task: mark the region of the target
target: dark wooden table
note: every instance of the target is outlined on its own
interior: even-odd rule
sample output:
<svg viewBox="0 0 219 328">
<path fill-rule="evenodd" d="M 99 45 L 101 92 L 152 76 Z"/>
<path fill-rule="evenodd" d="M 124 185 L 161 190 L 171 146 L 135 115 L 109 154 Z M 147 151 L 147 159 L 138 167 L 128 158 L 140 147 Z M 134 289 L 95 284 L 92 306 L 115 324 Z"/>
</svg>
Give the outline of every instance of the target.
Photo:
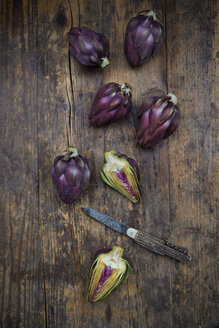
<svg viewBox="0 0 219 328">
<path fill-rule="evenodd" d="M 219 1 L 191 1 L 187 0 L 147 1 L 115 0 L 111 1 L 41 0 L 0 0 L 0 61 L 1 147 L 0 160 L 1 194 L 1 289 L 1 327 L 71 327 L 78 328 L 97 327 L 206 328 L 218 327 L 216 251 L 216 214 L 218 190 L 218 120 L 216 78 L 218 71 L 218 9 Z M 134 110 L 138 109 L 150 88 L 159 88 L 177 95 L 181 112 L 181 124 L 175 134 L 149 151 L 137 148 L 133 115 L 122 121 L 100 129 L 88 127 L 88 113 L 96 92 L 101 85 L 111 81 L 132 83 Z M 149 8 L 158 12 L 165 27 L 165 40 L 158 54 L 140 69 L 130 69 L 123 53 L 123 42 L 126 25 L 129 19 L 141 10 Z M 131 265 L 131 277 L 102 302 L 93 305 L 86 301 L 87 281 L 92 258 L 98 248 L 122 245 Z M 92 170 L 91 182 L 86 192 L 71 206 L 64 205 L 58 198 L 51 181 L 51 170 L 54 158 L 65 150 L 68 144 L 77 146 L 80 153 L 89 158 Z M 83 204 L 110 214 L 130 225 L 188 248 L 192 255 L 192 263 L 185 264 L 153 254 L 84 215 L 80 208 Z M 134 205 L 101 181 L 99 172 L 103 162 L 103 152 L 112 149 L 136 158 L 140 166 L 143 191 L 142 203 Z M 80 67 L 68 53 L 67 31 L 73 26 L 85 25 L 105 34 L 109 38 L 111 51 L 110 65 L 103 70 L 88 72 Z"/>
</svg>

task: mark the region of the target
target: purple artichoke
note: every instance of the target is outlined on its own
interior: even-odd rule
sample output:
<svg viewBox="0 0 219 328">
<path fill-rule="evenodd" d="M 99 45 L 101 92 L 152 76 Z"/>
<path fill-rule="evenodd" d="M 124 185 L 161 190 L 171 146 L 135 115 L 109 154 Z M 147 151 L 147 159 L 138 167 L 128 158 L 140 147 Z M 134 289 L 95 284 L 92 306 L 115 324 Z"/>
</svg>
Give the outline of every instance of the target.
<svg viewBox="0 0 219 328">
<path fill-rule="evenodd" d="M 102 249 L 104 250 L 96 252 L 98 255 L 95 260 L 91 267 L 90 271 L 88 292 L 87 299 L 92 303 L 96 302 L 104 298 L 123 281 L 124 281 L 128 278 L 130 270 L 130 266 L 126 260 L 122 258 L 123 253 L 124 249 L 118 246 L 114 246 L 112 250 L 108 250 Z"/>
<path fill-rule="evenodd" d="M 124 45 L 124 52 L 130 65 L 133 67 L 137 67 L 142 65 L 149 60 L 152 56 L 156 54 L 162 43 L 163 39 L 163 28 L 159 21 L 159 19 L 155 12 L 147 10 L 146 11 L 142 11 L 136 16 L 132 18 L 129 22 L 127 26 Z"/>
<path fill-rule="evenodd" d="M 78 154 L 77 148 L 69 147 L 65 156 L 60 156 L 56 157 L 54 163 L 52 171 L 52 178 L 54 185 L 58 192 L 58 194 L 62 201 L 69 204 L 75 200 L 80 197 L 81 194 L 88 184 L 90 177 L 90 171 L 89 167 L 88 160 L 79 155 Z"/>
<path fill-rule="evenodd" d="M 97 33 L 91 29 L 86 27 L 72 27 L 68 33 L 69 43 L 69 51 L 77 61 L 81 64 L 86 66 L 91 69 L 95 69 L 99 67 L 103 68 L 109 64 L 108 55 L 109 57 L 109 42 L 103 34 Z"/>
<path fill-rule="evenodd" d="M 130 85 L 127 82 L 121 85 L 117 83 L 112 82 L 107 84 L 100 88 L 96 95 L 95 99 L 90 111 L 89 118 L 89 123 L 97 127 L 116 121 L 126 116 L 130 111 L 132 107 L 132 102 L 131 97 L 132 97 L 130 89 L 131 89 Z"/>
<path fill-rule="evenodd" d="M 104 153 L 106 163 L 102 166 L 101 176 L 105 183 L 106 183 L 111 187 L 118 191 L 134 203 L 136 203 L 141 200 L 140 181 L 140 173 L 138 165 L 135 160 L 123 154 L 117 154 L 113 151 L 109 151 Z"/>
<path fill-rule="evenodd" d="M 177 97 L 173 94 L 169 93 L 167 96 L 159 98 L 157 97 L 152 97 L 147 100 L 147 102 L 143 103 L 140 109 L 138 116 L 138 125 L 137 132 L 138 142 L 141 147 L 145 148 L 149 148 L 155 145 L 164 139 L 169 137 L 177 128 L 179 124 L 180 114 L 178 107 L 176 106 L 177 102 Z"/>
</svg>

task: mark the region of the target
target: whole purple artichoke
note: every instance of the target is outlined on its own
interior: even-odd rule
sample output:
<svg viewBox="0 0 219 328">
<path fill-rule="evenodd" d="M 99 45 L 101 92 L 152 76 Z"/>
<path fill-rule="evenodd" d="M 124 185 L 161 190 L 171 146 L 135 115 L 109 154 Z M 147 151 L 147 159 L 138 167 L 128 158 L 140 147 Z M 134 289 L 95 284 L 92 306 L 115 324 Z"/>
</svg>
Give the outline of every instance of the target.
<svg viewBox="0 0 219 328">
<path fill-rule="evenodd" d="M 96 95 L 95 99 L 90 111 L 89 118 L 89 123 L 97 127 L 116 121 L 126 116 L 130 111 L 132 107 L 132 102 L 131 97 L 132 97 L 130 89 L 131 89 L 130 85 L 127 82 L 121 85 L 114 82 L 112 82 L 107 84 L 100 88 Z"/>
<path fill-rule="evenodd" d="M 55 158 L 53 167 L 52 172 L 52 178 L 54 185 L 58 192 L 58 194 L 62 201 L 69 204 L 75 200 L 80 197 L 81 194 L 88 184 L 90 177 L 90 171 L 89 167 L 88 160 L 79 155 L 78 154 L 77 148 L 69 147 L 65 156 L 59 156 Z"/>
<path fill-rule="evenodd" d="M 97 33 L 91 29 L 86 27 L 72 27 L 68 33 L 69 43 L 69 51 L 77 61 L 81 64 L 86 66 L 91 69 L 95 69 L 99 67 L 103 68 L 109 64 L 108 55 L 109 57 L 109 42 L 103 34 Z"/>
<path fill-rule="evenodd" d="M 141 147 L 145 148 L 149 148 L 160 142 L 161 140 L 169 137 L 177 128 L 179 124 L 180 114 L 178 107 L 176 105 L 178 101 L 176 95 L 169 93 L 167 96 L 159 98 L 157 97 L 152 97 L 147 100 L 147 102 L 143 103 L 138 114 L 138 125 L 137 132 L 138 142 Z"/>
<path fill-rule="evenodd" d="M 129 22 L 127 26 L 124 45 L 124 52 L 130 65 L 133 67 L 137 67 L 142 65 L 149 60 L 152 56 L 156 54 L 162 43 L 163 39 L 163 28 L 159 21 L 159 19 L 155 12 L 147 10 L 146 11 L 142 11 L 136 16 L 132 18 Z"/>
</svg>

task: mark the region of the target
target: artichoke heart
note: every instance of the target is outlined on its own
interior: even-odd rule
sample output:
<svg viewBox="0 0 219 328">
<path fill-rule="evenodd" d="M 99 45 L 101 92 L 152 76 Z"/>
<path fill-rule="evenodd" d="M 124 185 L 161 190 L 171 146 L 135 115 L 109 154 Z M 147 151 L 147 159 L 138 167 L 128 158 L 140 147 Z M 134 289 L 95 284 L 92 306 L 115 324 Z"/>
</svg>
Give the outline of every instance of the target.
<svg viewBox="0 0 219 328">
<path fill-rule="evenodd" d="M 116 154 L 113 150 L 104 153 L 106 163 L 102 167 L 101 175 L 104 181 L 110 186 L 118 191 L 134 203 L 137 203 L 141 198 L 140 185 L 139 181 L 140 177 L 138 165 L 134 160 L 125 155 Z"/>
<path fill-rule="evenodd" d="M 98 255 L 93 264 L 90 271 L 88 293 L 87 297 L 89 302 L 93 303 L 103 299 L 117 286 L 123 281 L 127 279 L 129 274 L 130 268 L 128 262 L 122 258 L 123 253 L 124 249 L 118 246 L 114 246 L 112 250 L 106 253 L 105 252 Z"/>
</svg>

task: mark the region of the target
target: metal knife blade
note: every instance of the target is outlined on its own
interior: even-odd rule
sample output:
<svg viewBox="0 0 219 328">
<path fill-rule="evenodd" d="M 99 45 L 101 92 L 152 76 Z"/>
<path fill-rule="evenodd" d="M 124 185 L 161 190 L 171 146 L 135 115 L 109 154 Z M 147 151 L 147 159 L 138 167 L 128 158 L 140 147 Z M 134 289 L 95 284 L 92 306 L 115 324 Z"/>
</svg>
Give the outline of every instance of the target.
<svg viewBox="0 0 219 328">
<path fill-rule="evenodd" d="M 85 207 L 81 207 L 82 209 L 86 214 L 100 222 L 114 230 L 118 232 L 126 235 L 126 231 L 128 230 L 129 226 L 114 219 L 107 215 L 97 211 L 91 208 Z"/>
</svg>

